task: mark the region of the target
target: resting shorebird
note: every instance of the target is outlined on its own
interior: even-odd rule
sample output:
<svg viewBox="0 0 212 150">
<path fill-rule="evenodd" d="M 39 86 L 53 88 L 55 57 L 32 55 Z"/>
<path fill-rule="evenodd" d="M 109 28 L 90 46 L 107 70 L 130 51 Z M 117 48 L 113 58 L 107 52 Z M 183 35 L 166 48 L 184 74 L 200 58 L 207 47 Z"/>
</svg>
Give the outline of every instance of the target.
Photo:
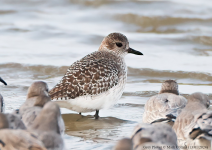
<svg viewBox="0 0 212 150">
<path fill-rule="evenodd" d="M 46 150 L 42 142 L 37 139 L 36 136 L 29 132 L 30 131 L 23 130 L 17 129 L 19 130 L 10 129 L 10 122 L 5 114 L 1 113 L 0 114 L 0 149 L 3 150 L 33 150 L 37 149 L 42 150 Z"/>
<path fill-rule="evenodd" d="M 2 95 L 0 93 L 0 112 L 4 112 L 4 101 Z M 7 84 L 0 76 L 0 83 L 1 81 L 4 85 L 8 85 Z"/>
<path fill-rule="evenodd" d="M 153 125 L 149 124 L 139 123 L 135 128 L 131 137 L 133 144 L 133 150 L 153 150 L 151 149 L 160 150 L 166 150 L 168 146 L 169 148 L 167 149 L 174 150 L 178 150 L 177 145 L 177 137 L 174 131 L 171 127 L 170 125 L 162 123 L 152 124 Z"/>
<path fill-rule="evenodd" d="M 100 109 L 108 108 L 114 105 L 120 98 L 123 92 L 126 83 L 127 73 L 127 68 L 125 64 L 124 56 L 128 53 L 132 53 L 138 55 L 143 55 L 142 53 L 133 49 L 129 47 L 129 43 L 127 37 L 120 33 L 112 33 L 103 39 L 98 51 L 89 54 L 80 60 L 72 64 L 62 79 L 49 93 L 52 99 L 57 101 L 61 100 L 58 104 L 62 107 L 81 113 L 82 112 L 87 112 L 96 111 L 95 117 L 97 120 L 99 116 L 98 114 Z"/>
<path fill-rule="evenodd" d="M 19 114 L 20 114 L 23 121 L 26 126 L 27 127 L 32 124 L 37 115 L 39 114 L 42 109 L 43 105 L 49 101 L 51 101 L 50 97 L 48 95 L 48 87 L 46 83 L 41 81 L 37 81 L 33 83 L 32 83 L 28 90 L 26 101 L 22 104 L 19 110 Z"/>
<path fill-rule="evenodd" d="M 162 84 L 161 89 L 161 90 L 158 95 L 153 96 L 146 102 L 145 106 L 145 110 L 143 116 L 143 122 L 146 123 L 164 122 L 165 121 L 169 123 L 171 125 L 173 125 L 173 119 L 175 120 L 177 116 L 186 105 L 187 101 L 184 97 L 179 95 L 178 86 L 177 82 L 173 80 L 167 80 Z"/>
<path fill-rule="evenodd" d="M 195 147 L 200 150 L 202 146 L 206 150 L 211 150 L 212 132 L 212 111 L 208 110 L 209 104 L 210 106 L 210 101 L 207 95 L 203 94 L 204 93 L 196 92 L 198 93 L 193 93 L 188 99 L 188 103 L 177 118 L 173 126 L 178 138 L 178 146 L 179 146 L 183 149 L 192 149 L 191 147 L 197 146 Z"/>
<path fill-rule="evenodd" d="M 39 114 L 35 119 L 32 125 L 32 126 L 29 127 L 29 130 L 33 132 L 38 138 L 38 139 L 42 141 L 45 147 L 49 150 L 63 150 L 64 148 L 64 144 L 59 127 L 59 123 L 58 125 L 59 120 L 61 117 L 60 109 L 58 105 L 56 103 L 52 102 L 49 102 L 45 104 L 43 108 Z"/>
<path fill-rule="evenodd" d="M 32 84 L 28 90 L 27 97 L 26 101 L 23 103 L 19 110 L 19 114 L 21 115 L 22 120 L 24 123 L 26 127 L 28 127 L 32 125 L 35 119 L 39 114 L 47 102 L 51 101 L 51 99 L 48 94 L 48 84 L 42 81 L 37 81 L 33 83 Z M 63 133 L 65 129 L 64 122 L 61 116 L 58 121 L 61 134 L 62 133 Z"/>
</svg>

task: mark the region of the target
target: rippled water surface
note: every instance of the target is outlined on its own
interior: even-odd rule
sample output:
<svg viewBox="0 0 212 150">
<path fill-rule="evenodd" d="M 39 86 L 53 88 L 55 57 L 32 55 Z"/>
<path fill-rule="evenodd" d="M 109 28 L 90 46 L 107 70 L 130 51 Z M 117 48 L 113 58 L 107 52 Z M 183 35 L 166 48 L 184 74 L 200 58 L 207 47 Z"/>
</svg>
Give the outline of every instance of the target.
<svg viewBox="0 0 212 150">
<path fill-rule="evenodd" d="M 108 110 L 101 110 L 100 113 L 101 118 L 97 121 L 91 116 L 95 113 L 85 113 L 83 117 L 74 112 L 62 108 L 63 115 L 66 125 L 66 133 L 64 137 L 67 149 L 84 149 L 88 150 L 111 149 L 117 139 L 130 135 L 137 122 L 141 121 L 144 105 L 147 99 L 158 92 L 163 81 L 167 79 L 175 79 L 179 84 L 180 93 L 186 96 L 194 92 L 199 91 L 209 94 L 211 98 L 212 88 L 212 2 L 208 0 L 197 1 L 193 0 L 135 1 L 103 1 L 99 0 L 89 1 L 67 0 L 0 0 L 0 76 L 9 84 L 6 87 L 0 84 L 0 89 L 1 93 L 4 97 L 6 105 L 6 111 L 10 112 L 20 106 L 26 98 L 27 89 L 33 81 L 42 80 L 48 83 L 50 89 L 60 80 L 65 73 L 68 67 L 75 61 L 92 52 L 97 50 L 103 38 L 111 32 L 119 32 L 123 33 L 128 37 L 131 47 L 144 53 L 144 56 L 126 55 L 126 62 L 128 66 L 128 77 L 127 84 L 122 97 L 115 106 Z"/>
</svg>

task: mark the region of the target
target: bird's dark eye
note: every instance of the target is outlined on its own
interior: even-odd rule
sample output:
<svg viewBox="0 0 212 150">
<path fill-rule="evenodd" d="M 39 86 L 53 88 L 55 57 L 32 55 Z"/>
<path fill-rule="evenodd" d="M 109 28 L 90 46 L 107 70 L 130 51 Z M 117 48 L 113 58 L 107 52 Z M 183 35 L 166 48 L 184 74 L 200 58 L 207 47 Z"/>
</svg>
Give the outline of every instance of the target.
<svg viewBox="0 0 212 150">
<path fill-rule="evenodd" d="M 122 47 L 122 43 L 117 43 L 115 44 L 119 47 Z"/>
<path fill-rule="evenodd" d="M 165 102 L 169 102 L 167 98 L 165 101 Z"/>
</svg>

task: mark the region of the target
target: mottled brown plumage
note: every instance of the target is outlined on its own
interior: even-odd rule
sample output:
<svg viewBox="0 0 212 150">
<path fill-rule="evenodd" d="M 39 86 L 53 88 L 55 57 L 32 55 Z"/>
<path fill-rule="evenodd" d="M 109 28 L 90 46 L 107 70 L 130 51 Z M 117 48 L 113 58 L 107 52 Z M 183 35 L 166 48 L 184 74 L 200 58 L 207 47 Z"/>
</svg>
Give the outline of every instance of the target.
<svg viewBox="0 0 212 150">
<path fill-rule="evenodd" d="M 112 54 L 105 51 L 101 51 L 100 53 L 99 51 L 88 55 L 83 58 L 79 61 L 75 62 L 67 71 L 63 78 L 62 79 L 49 93 L 52 99 L 56 99 L 63 98 L 67 99 L 69 98 L 73 99 L 80 96 L 87 95 L 96 95 L 102 93 L 115 86 L 118 84 L 119 77 L 126 73 L 125 71 L 122 71 L 122 67 L 123 60 L 118 57 L 117 56 Z"/>
<path fill-rule="evenodd" d="M 105 108 L 112 106 L 121 96 L 123 92 L 126 81 L 127 73 L 127 69 L 125 64 L 124 57 L 127 53 L 132 53 L 138 55 L 143 55 L 142 53 L 137 51 L 130 48 L 128 40 L 123 34 L 119 33 L 112 33 L 103 39 L 98 51 L 89 54 L 80 60 L 72 64 L 62 79 L 49 93 L 53 100 L 62 100 L 62 103 L 60 103 L 60 106 L 79 112 L 88 112 Z M 96 118 L 98 118 L 98 114 L 97 112 Z"/>
</svg>

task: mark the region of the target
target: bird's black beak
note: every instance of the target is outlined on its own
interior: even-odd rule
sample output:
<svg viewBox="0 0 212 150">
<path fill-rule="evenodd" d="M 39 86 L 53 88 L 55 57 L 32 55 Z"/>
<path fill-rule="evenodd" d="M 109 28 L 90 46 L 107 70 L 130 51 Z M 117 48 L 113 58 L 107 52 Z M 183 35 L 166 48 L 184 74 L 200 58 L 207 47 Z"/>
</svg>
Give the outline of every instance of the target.
<svg viewBox="0 0 212 150">
<path fill-rule="evenodd" d="M 0 76 L 0 83 L 1 81 L 4 85 L 8 85 L 7 84 Z"/>
<path fill-rule="evenodd" d="M 129 48 L 128 51 L 128 53 L 131 53 L 137 55 L 142 55 L 144 54 L 140 52 L 131 48 Z"/>
</svg>

